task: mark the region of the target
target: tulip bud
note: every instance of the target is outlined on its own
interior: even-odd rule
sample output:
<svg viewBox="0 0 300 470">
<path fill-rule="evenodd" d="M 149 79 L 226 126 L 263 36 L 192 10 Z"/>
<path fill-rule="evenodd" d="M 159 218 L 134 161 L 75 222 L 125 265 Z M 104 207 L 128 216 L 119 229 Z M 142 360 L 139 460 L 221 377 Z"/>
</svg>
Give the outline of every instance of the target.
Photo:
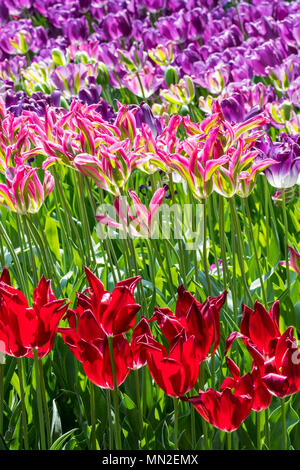
<svg viewBox="0 0 300 470">
<path fill-rule="evenodd" d="M 148 51 L 148 54 L 151 59 L 157 64 L 161 66 L 168 66 L 173 60 L 173 43 L 169 42 L 167 46 L 160 44 L 155 48 Z"/>
<path fill-rule="evenodd" d="M 179 114 L 182 116 L 187 116 L 189 113 L 189 109 L 187 105 L 183 105 L 180 110 Z"/>
<path fill-rule="evenodd" d="M 66 63 L 65 57 L 63 52 L 59 49 L 58 48 L 54 48 L 51 53 L 52 55 L 52 59 L 54 63 L 56 66 L 65 65 Z"/>
<path fill-rule="evenodd" d="M 99 62 L 98 65 L 98 69 L 97 82 L 98 86 L 99 84 L 103 87 L 107 86 L 109 82 L 109 73 L 107 68 L 103 62 Z"/>
<path fill-rule="evenodd" d="M 177 84 L 179 79 L 178 76 L 177 72 L 175 68 L 171 66 L 170 66 L 166 69 L 165 74 L 165 81 L 168 87 L 169 87 L 173 84 Z"/>
<path fill-rule="evenodd" d="M 37 83 L 34 87 L 34 91 L 37 92 L 42 92 L 47 95 L 52 93 L 53 89 L 49 86 L 50 85 L 44 82 L 40 82 L 42 83 Z"/>
<path fill-rule="evenodd" d="M 20 31 L 15 35 L 13 39 L 9 39 L 12 46 L 16 49 L 17 53 L 21 54 L 25 54 L 28 52 L 29 48 L 29 44 L 31 40 L 31 36 L 29 32 L 27 31 Z"/>
</svg>

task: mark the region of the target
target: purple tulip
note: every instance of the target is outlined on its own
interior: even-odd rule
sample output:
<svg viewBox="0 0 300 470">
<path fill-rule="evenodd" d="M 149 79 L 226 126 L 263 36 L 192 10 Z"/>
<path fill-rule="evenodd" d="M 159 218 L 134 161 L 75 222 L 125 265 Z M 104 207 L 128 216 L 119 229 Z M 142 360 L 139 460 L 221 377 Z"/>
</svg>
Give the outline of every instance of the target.
<svg viewBox="0 0 300 470">
<path fill-rule="evenodd" d="M 64 27 L 64 31 L 68 38 L 70 42 L 72 42 L 76 41 L 81 42 L 89 38 L 90 32 L 89 26 L 87 20 L 85 16 L 81 16 L 83 17 L 75 19 L 70 19 L 66 24 Z"/>
<path fill-rule="evenodd" d="M 137 128 L 141 128 L 143 124 L 147 124 L 150 129 L 154 138 L 158 137 L 162 132 L 162 127 L 159 119 L 155 118 L 153 114 L 151 109 L 147 103 L 142 102 L 138 105 L 133 105 L 129 106 L 129 109 L 135 109 L 136 111 L 134 116 L 135 118 Z"/>
<path fill-rule="evenodd" d="M 256 146 L 261 152 L 259 159 L 271 158 L 279 163 L 277 163 L 269 166 L 264 172 L 270 184 L 274 187 L 280 189 L 290 188 L 296 184 L 299 176 L 300 168 L 300 134 L 293 136 L 285 134 L 281 134 L 281 142 L 272 142 L 268 135 L 265 135 L 263 140 L 260 141 Z"/>
</svg>

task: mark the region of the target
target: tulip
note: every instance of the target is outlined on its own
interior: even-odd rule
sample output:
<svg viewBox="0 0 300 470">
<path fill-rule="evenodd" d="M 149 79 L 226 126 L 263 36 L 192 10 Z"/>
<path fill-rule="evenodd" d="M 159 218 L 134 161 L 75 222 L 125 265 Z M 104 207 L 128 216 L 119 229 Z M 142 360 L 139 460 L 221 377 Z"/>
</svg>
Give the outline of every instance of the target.
<svg viewBox="0 0 300 470">
<path fill-rule="evenodd" d="M 300 277 L 300 255 L 296 250 L 289 246 L 290 256 L 289 267 L 295 271 Z M 283 266 L 287 265 L 286 264 L 285 261 L 280 261 L 279 264 Z"/>
<path fill-rule="evenodd" d="M 33 357 L 32 349 L 37 349 L 38 357 L 43 357 L 51 351 L 56 334 L 58 330 L 58 325 L 60 321 L 67 309 L 66 299 L 56 299 L 51 288 L 51 280 L 46 280 L 43 275 L 33 293 L 33 306 L 29 307 L 26 298 L 22 292 L 14 288 L 8 283 L 9 279 L 8 275 L 4 272 L 1 277 L 0 286 L 0 338 L 1 352 L 17 357 L 27 356 Z"/>
<path fill-rule="evenodd" d="M 34 213 L 38 212 L 45 199 L 52 191 L 54 187 L 54 179 L 49 171 L 44 171 L 44 179 L 42 184 L 37 174 L 37 168 L 32 168 L 27 165 L 20 165 L 16 168 L 10 167 L 6 170 L 6 184 L 0 184 L 0 204 L 19 214 Z"/>
<path fill-rule="evenodd" d="M 131 340 L 130 344 L 131 348 L 132 360 L 132 369 L 138 369 L 144 366 L 147 361 L 147 357 L 145 349 L 142 343 L 143 339 L 148 338 L 152 338 L 152 334 L 149 325 L 148 321 L 143 315 L 138 324 L 134 328 L 132 332 Z"/>
<path fill-rule="evenodd" d="M 186 75 L 180 80 L 178 84 L 171 84 L 169 90 L 161 90 L 160 95 L 166 100 L 171 103 L 179 105 L 190 104 L 193 100 L 195 96 L 195 89 L 193 81 L 190 77 Z"/>
<path fill-rule="evenodd" d="M 160 44 L 155 48 L 148 50 L 148 54 L 151 59 L 158 65 L 167 67 L 169 65 L 173 62 L 173 43 L 169 41 L 166 45 Z"/>
<path fill-rule="evenodd" d="M 293 328 L 289 327 L 281 336 L 277 343 L 273 360 L 266 364 L 266 374 L 261 378 L 270 392 L 274 395 L 282 398 L 297 393 L 300 389 L 300 350 L 293 335 Z"/>
<path fill-rule="evenodd" d="M 216 391 L 210 388 L 206 391 L 199 391 L 199 395 L 188 398 L 184 398 L 184 401 L 189 401 L 195 408 L 200 415 L 208 422 L 222 431 L 230 432 L 235 431 L 248 416 L 251 412 L 253 400 L 253 386 L 251 376 L 250 374 L 246 374 L 234 383 L 234 392 L 232 392 L 231 387 L 224 387 L 221 392 Z"/>
<path fill-rule="evenodd" d="M 198 378 L 199 368 L 199 361 L 193 357 L 194 343 L 194 338 L 192 335 L 187 339 L 182 333 L 172 347 L 169 353 L 165 347 L 153 339 L 148 337 L 148 343 L 142 337 L 139 342 L 145 349 L 147 360 L 147 364 L 151 375 L 159 387 L 168 395 L 174 397 L 182 396 L 194 387 Z"/>
<path fill-rule="evenodd" d="M 208 297 L 203 304 L 196 300 L 189 292 L 184 289 L 183 285 L 178 286 L 178 298 L 175 310 L 175 315 L 167 308 L 155 308 L 155 313 L 152 319 L 157 321 L 163 333 L 170 344 L 172 346 L 176 340 L 177 336 L 184 332 L 188 338 L 193 336 L 195 344 L 195 353 L 199 361 L 205 361 L 210 350 L 212 348 L 211 356 L 215 352 L 219 345 L 220 337 L 220 319 L 219 321 L 220 310 L 226 300 L 227 290 L 217 297 Z"/>
<path fill-rule="evenodd" d="M 275 187 L 281 189 L 290 188 L 296 184 L 299 176 L 300 160 L 300 147 L 297 136 L 293 137 L 283 134 L 281 138 L 281 142 L 277 142 L 273 143 L 268 136 L 265 136 L 263 140 L 256 145 L 260 152 L 260 157 L 263 161 L 267 156 L 272 158 L 275 162 L 275 163 L 267 168 L 264 172 L 270 184 Z"/>
<path fill-rule="evenodd" d="M 242 312 L 243 312 L 240 329 L 242 333 L 238 334 L 235 332 L 228 337 L 226 341 L 226 353 L 234 340 L 238 337 L 246 338 L 246 343 L 248 338 L 256 347 L 259 352 L 267 358 L 274 355 L 274 349 L 278 340 L 281 335 L 279 329 L 279 316 L 280 312 L 278 299 L 272 306 L 269 313 L 260 302 L 256 301 L 253 310 L 244 304 L 242 306 Z"/>
<path fill-rule="evenodd" d="M 268 390 L 262 378 L 260 370 L 254 362 L 251 373 L 253 388 L 252 397 L 253 395 L 252 409 L 258 412 L 266 409 L 269 407 L 272 400 L 272 396 Z M 226 362 L 229 369 L 233 377 L 229 377 L 225 378 L 221 385 L 221 391 L 228 387 L 234 389 L 238 386 L 241 379 L 240 371 L 237 365 L 226 355 Z"/>
<path fill-rule="evenodd" d="M 135 317 L 141 306 L 136 304 L 133 293 L 142 276 L 137 276 L 123 281 L 119 281 L 111 294 L 105 290 L 101 281 L 85 266 L 85 271 L 88 282 L 90 286 L 87 292 L 79 294 L 79 308 L 86 310 L 90 309 L 93 313 L 97 322 L 106 335 L 111 336 L 116 336 L 125 333 L 134 326 L 135 321 Z"/>
<path fill-rule="evenodd" d="M 138 72 L 134 72 L 128 73 L 122 77 L 122 83 L 133 93 L 144 100 L 147 99 L 155 93 L 158 89 L 164 80 L 164 76 L 159 74 L 156 68 L 148 60 L 143 67 Z"/>
<path fill-rule="evenodd" d="M 102 388 L 114 389 L 113 377 L 108 340 L 107 336 L 97 321 L 91 310 L 84 310 L 82 313 L 80 307 L 75 311 L 68 311 L 69 328 L 63 327 L 59 328 L 59 331 L 62 336 L 64 341 L 73 353 L 76 358 L 80 361 L 87 376 L 94 384 Z M 130 347 L 126 338 L 122 335 L 118 335 L 114 337 L 113 346 L 113 351 L 117 382 L 118 386 L 123 383 L 130 371 L 132 364 L 132 357 Z"/>
<path fill-rule="evenodd" d="M 136 216 L 133 215 L 128 205 L 124 204 L 124 198 L 119 198 L 114 201 L 114 206 L 116 213 L 121 222 L 117 222 L 112 218 L 103 214 L 96 215 L 96 219 L 102 224 L 116 228 L 120 230 L 124 230 L 132 236 L 139 237 L 149 237 L 153 235 L 155 216 L 161 205 L 166 193 L 165 188 L 159 188 L 154 194 L 150 202 L 149 210 L 144 206 L 135 192 L 129 190 L 129 195 L 133 202 Z"/>
</svg>

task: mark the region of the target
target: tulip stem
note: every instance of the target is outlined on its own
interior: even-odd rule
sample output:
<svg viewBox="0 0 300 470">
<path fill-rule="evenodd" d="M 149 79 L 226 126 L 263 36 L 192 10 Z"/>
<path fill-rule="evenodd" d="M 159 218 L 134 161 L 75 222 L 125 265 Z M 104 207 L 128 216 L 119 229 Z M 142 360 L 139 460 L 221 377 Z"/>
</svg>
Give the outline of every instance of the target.
<svg viewBox="0 0 300 470">
<path fill-rule="evenodd" d="M 25 272 L 26 270 L 26 279 L 25 286 L 26 284 L 26 289 L 24 292 L 24 293 L 27 299 L 29 296 L 29 292 L 28 294 L 29 288 L 28 272 L 26 268 L 27 264 L 26 262 L 24 246 L 23 239 L 22 227 L 20 219 L 20 215 L 16 213 L 16 217 L 17 227 L 19 233 L 19 237 L 21 252 L 21 257 L 24 270 Z"/>
<path fill-rule="evenodd" d="M 135 382 L 136 389 L 137 407 L 139 419 L 140 435 L 141 439 L 142 438 L 143 434 L 143 420 L 141 404 L 140 390 L 139 373 L 138 369 L 136 369 L 134 370 Z"/>
<path fill-rule="evenodd" d="M 223 280 L 224 290 L 228 289 L 227 288 L 227 260 L 226 255 L 225 236 L 225 226 L 224 205 L 224 197 L 220 195 L 219 198 L 219 225 L 220 233 L 219 231 L 220 237 L 221 256 L 222 260 L 223 276 Z"/>
<path fill-rule="evenodd" d="M 113 428 L 111 410 L 111 390 L 109 389 L 107 389 L 107 399 L 108 413 L 109 431 L 109 449 L 112 450 L 113 444 Z"/>
<path fill-rule="evenodd" d="M 175 450 L 178 450 L 178 410 L 179 408 L 178 403 L 178 399 L 177 397 L 173 397 L 174 409 L 174 440 Z"/>
<path fill-rule="evenodd" d="M 267 248 L 266 246 L 267 252 L 267 259 L 269 259 L 269 247 L 270 237 L 269 210 L 269 199 L 268 182 L 266 177 L 263 177 L 264 186 L 265 206 L 265 217 L 266 223 L 265 221 L 266 227 L 266 232 Z"/>
<path fill-rule="evenodd" d="M 165 279 L 169 281 L 168 282 L 169 291 L 173 298 L 176 294 L 174 289 L 172 280 L 171 275 L 169 268 L 166 272 L 161 255 L 157 246 L 155 240 L 151 239 L 152 247 L 153 245 L 154 249 L 157 259 L 162 270 L 164 274 Z"/>
<path fill-rule="evenodd" d="M 212 250 L 214 255 L 218 279 L 220 282 L 220 271 L 216 247 L 215 239 L 213 222 L 212 218 L 213 210 L 213 204 L 212 195 L 207 201 L 208 209 L 207 214 L 208 212 L 208 218 L 209 234 L 212 244 Z"/>
<path fill-rule="evenodd" d="M 53 166 L 53 172 L 55 180 L 55 184 L 58 189 L 59 196 L 65 213 L 67 217 L 65 219 L 65 224 L 61 223 L 64 231 L 67 226 L 69 233 L 69 235 L 72 239 L 70 223 L 74 231 L 75 237 L 78 244 L 78 249 L 80 253 L 81 258 L 85 263 L 86 259 L 86 255 L 83 246 L 82 241 L 72 215 L 67 201 L 66 202 L 64 191 L 59 177 L 56 170 L 55 166 Z M 57 201 L 56 205 L 59 210 L 60 205 L 58 201 Z M 70 244 L 65 244 L 69 248 Z M 69 250 L 72 252 L 72 249 Z"/>
<path fill-rule="evenodd" d="M 96 450 L 97 448 L 96 435 L 96 424 L 95 405 L 95 390 L 94 385 L 91 381 L 89 384 L 90 396 L 90 401 L 91 421 L 91 446 L 92 450 Z"/>
<path fill-rule="evenodd" d="M 78 192 L 79 196 L 78 199 L 79 205 L 79 209 L 83 230 L 83 234 L 85 238 L 85 242 L 86 250 L 88 254 L 88 260 L 90 264 L 92 259 L 95 267 L 97 265 L 95 252 L 94 252 L 92 236 L 91 235 L 88 217 L 86 209 L 83 176 L 79 171 L 77 175 L 78 187 Z"/>
<path fill-rule="evenodd" d="M 207 450 L 209 450 L 208 431 L 207 421 L 203 418 L 202 419 L 202 426 L 204 438 L 204 448 Z M 205 380 L 205 364 L 203 361 L 200 365 L 199 372 L 199 383 L 200 387 L 198 387 L 202 390 L 204 390 Z"/>
<path fill-rule="evenodd" d="M 206 201 L 207 200 L 203 199 L 203 248 L 202 252 L 205 274 L 207 283 L 208 295 L 211 296 L 212 294 L 212 290 L 211 283 L 209 275 L 208 263 L 207 252 L 206 238 L 207 236 L 207 214 Z"/>
<path fill-rule="evenodd" d="M 232 443 L 231 432 L 227 432 L 227 450 L 232 450 Z"/>
<path fill-rule="evenodd" d="M 270 443 L 270 439 L 269 422 L 269 409 L 268 407 L 265 411 L 265 443 L 267 448 L 269 449 Z"/>
<path fill-rule="evenodd" d="M 55 277 L 57 287 L 61 295 L 63 296 L 63 292 L 60 284 L 60 280 L 57 271 L 54 264 L 52 255 L 47 238 L 45 234 L 45 230 L 41 222 L 40 218 L 38 214 L 36 214 L 36 219 L 38 223 L 39 231 L 37 230 L 33 221 L 29 219 L 30 225 L 31 223 L 32 231 L 35 235 L 39 237 L 38 241 L 42 252 L 45 259 L 48 264 L 49 261 L 48 270 L 49 276 L 54 275 Z M 40 236 L 41 233 L 41 238 Z"/>
<path fill-rule="evenodd" d="M 254 251 L 255 259 L 259 276 L 262 294 L 263 300 L 266 307 L 267 307 L 267 300 L 265 291 L 264 286 L 261 270 L 259 261 L 258 256 L 253 229 L 251 214 L 249 206 L 248 199 L 246 199 L 248 198 L 244 199 L 246 210 L 248 221 L 249 223 L 250 235 Z"/>
<path fill-rule="evenodd" d="M 281 403 L 281 412 L 282 430 L 282 434 L 283 450 L 287 450 L 287 441 L 286 422 L 286 414 L 285 399 L 283 398 L 280 399 Z"/>
<path fill-rule="evenodd" d="M 18 372 L 21 399 L 22 415 L 22 426 L 24 442 L 24 446 L 25 450 L 28 450 L 29 448 L 28 434 L 27 421 L 26 411 L 25 400 L 24 384 L 23 379 L 23 363 L 22 358 L 17 358 Z M 0 434 L 2 434 L 1 431 Z"/>
<path fill-rule="evenodd" d="M 111 364 L 113 379 L 114 388 L 112 392 L 113 396 L 114 407 L 115 417 L 115 439 L 116 449 L 120 451 L 122 447 L 121 440 L 120 415 L 119 412 L 119 403 L 118 390 L 115 364 L 113 350 L 113 336 L 108 336 L 108 341 L 110 356 Z"/>
<path fill-rule="evenodd" d="M 46 391 L 44 378 L 43 365 L 41 359 L 38 359 L 39 369 L 40 384 L 41 388 L 41 393 L 44 410 L 45 416 L 45 422 L 48 439 L 48 445 L 50 448 L 51 444 L 51 431 L 50 420 Z"/>
<path fill-rule="evenodd" d="M 38 353 L 36 348 L 33 348 L 34 362 L 35 366 L 36 384 L 36 390 L 37 400 L 38 412 L 39 422 L 40 432 L 40 436 L 41 450 L 46 450 L 46 441 L 44 424 L 43 409 L 41 391 L 40 376 L 39 372 Z"/>
<path fill-rule="evenodd" d="M 290 293 L 290 286 L 291 288 L 290 281 L 289 260 L 288 249 L 288 222 L 287 218 L 286 199 L 285 191 L 283 188 L 282 190 L 283 212 L 284 223 L 285 233 L 285 257 L 286 265 L 287 285 L 289 295 Z"/>
<path fill-rule="evenodd" d="M 192 445 L 192 449 L 195 450 L 196 442 L 196 434 L 195 417 L 195 410 L 194 406 L 191 406 L 191 431 Z"/>
<path fill-rule="evenodd" d="M 242 240 L 241 231 L 240 227 L 237 213 L 235 205 L 234 197 L 233 197 L 229 199 L 229 200 L 232 218 L 234 230 L 237 236 L 237 252 L 242 276 L 242 280 L 244 285 L 245 291 L 249 299 L 252 308 L 253 304 L 253 303 L 251 295 L 249 289 L 246 277 L 244 265 L 244 260 L 242 252 Z"/>
<path fill-rule="evenodd" d="M 181 266 L 180 271 L 182 276 L 182 280 L 185 287 L 187 288 L 187 283 L 185 266 L 184 251 L 184 246 L 183 242 L 181 238 L 180 239 L 179 237 L 178 242 L 180 261 Z M 169 176 L 169 184 L 172 202 L 173 206 L 176 203 L 175 198 L 175 191 L 172 173 L 170 173 Z M 169 251 L 166 247 L 166 257 L 167 263 L 169 263 L 168 256 Z M 176 214 L 175 212 L 174 217 L 174 226 L 176 226 L 177 221 L 175 220 Z M 169 271 L 169 267 L 168 265 L 168 269 Z"/>
<path fill-rule="evenodd" d="M 256 412 L 256 421 L 257 439 L 257 450 L 262 450 L 261 430 L 261 412 L 257 411 L 259 412 Z"/>
<path fill-rule="evenodd" d="M 35 257 L 33 249 L 32 241 L 30 233 L 28 226 L 26 215 L 23 215 L 23 222 L 27 240 L 27 242 L 29 246 L 31 261 L 32 264 L 33 278 L 34 285 L 36 286 L 38 282 L 38 277 L 37 268 L 35 260 Z"/>
<path fill-rule="evenodd" d="M 141 90 L 143 100 L 145 101 L 146 99 L 144 91 L 144 88 L 138 72 L 136 72 L 136 76 L 138 80 Z"/>
</svg>

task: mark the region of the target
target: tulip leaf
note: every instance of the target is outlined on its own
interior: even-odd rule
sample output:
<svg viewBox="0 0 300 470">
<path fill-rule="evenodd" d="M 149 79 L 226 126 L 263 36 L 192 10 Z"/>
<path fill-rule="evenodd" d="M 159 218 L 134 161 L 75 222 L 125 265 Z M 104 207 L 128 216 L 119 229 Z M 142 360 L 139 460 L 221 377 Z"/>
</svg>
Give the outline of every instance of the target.
<svg viewBox="0 0 300 470">
<path fill-rule="evenodd" d="M 78 429 L 79 428 L 74 428 L 60 436 L 52 445 L 50 448 L 50 450 L 61 450 L 69 438 L 70 439 L 73 435 Z"/>
</svg>

